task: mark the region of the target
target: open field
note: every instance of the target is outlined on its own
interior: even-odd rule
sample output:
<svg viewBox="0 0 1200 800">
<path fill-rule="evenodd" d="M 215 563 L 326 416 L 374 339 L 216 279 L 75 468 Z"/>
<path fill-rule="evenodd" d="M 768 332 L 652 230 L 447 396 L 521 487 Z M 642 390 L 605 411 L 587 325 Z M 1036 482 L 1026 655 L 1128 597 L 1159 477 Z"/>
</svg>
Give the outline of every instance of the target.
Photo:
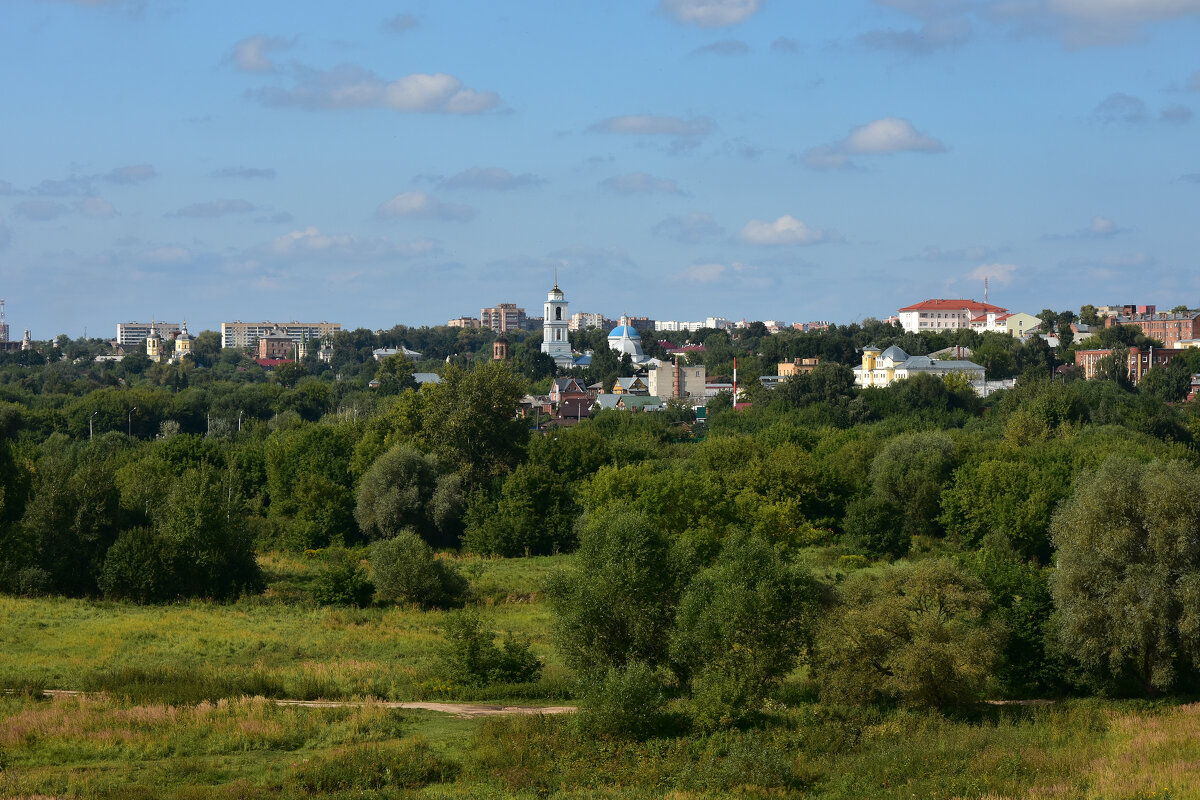
<svg viewBox="0 0 1200 800">
<path fill-rule="evenodd" d="M 192 602 L 156 606 L 69 599 L 29 599 L 0 596 L 0 681 L 3 685 L 124 692 L 133 699 L 187 702 L 253 695 L 304 699 L 366 697 L 396 700 L 446 699 L 499 700 L 562 694 L 563 674 L 548 640 L 548 610 L 537 601 L 541 583 L 555 559 L 506 560 L 470 558 L 459 561 L 478 599 L 473 604 L 489 627 L 526 636 L 548 664 L 543 682 L 511 697 L 453 686 L 438 676 L 435 664 L 444 612 L 392 607 L 362 609 L 323 607 L 301 600 L 312 566 L 302 558 L 269 554 L 263 561 L 271 585 L 265 596 L 227 604 Z"/>
<path fill-rule="evenodd" d="M 422 712 L 388 710 L 377 705 L 341 709 L 280 707 L 259 697 L 183 706 L 129 703 L 103 697 L 42 699 L 15 696 L 0 699 L 0 795 L 95 798 L 422 797 L 581 797 L 602 798 L 764 796 L 839 798 L 968 798 L 1048 800 L 1062 798 L 1187 800 L 1200 797 L 1200 766 L 1194 736 L 1200 725 L 1200 705 L 1148 708 L 1088 701 L 1051 708 L 1007 708 L 978 719 L 950 719 L 934 713 L 884 713 L 802 706 L 773 712 L 773 724 L 762 730 L 623 743 L 590 741 L 565 718 L 462 719 Z"/>
<path fill-rule="evenodd" d="M 528 636 L 549 667 L 539 684 L 482 689 L 451 685 L 439 676 L 436 655 L 444 613 L 401 608 L 340 609 L 315 606 L 304 599 L 313 561 L 273 553 L 262 558 L 271 584 L 265 596 L 226 605 L 196 602 L 150 607 L 94 601 L 0 598 L 0 680 L 22 691 L 0 698 L 0 797 L 163 798 L 421 797 L 426 798 L 697 798 L 742 796 L 837 798 L 985 798 L 989 800 L 1200 800 L 1200 705 L 1074 701 L 1042 706 L 995 706 L 964 715 L 814 704 L 801 684 L 789 684 L 755 729 L 707 734 L 687 730 L 643 742 L 595 741 L 566 717 L 461 718 L 425 711 L 395 709 L 370 700 L 345 707 L 279 706 L 269 698 L 499 701 L 553 704 L 574 690 L 549 641 L 549 613 L 539 594 L 546 574 L 568 558 L 458 560 L 472 584 L 474 606 L 490 626 Z M 101 692 L 83 697 L 44 697 L 41 686 Z M 811 553 L 813 570 L 837 569 L 836 556 L 818 550 Z"/>
</svg>

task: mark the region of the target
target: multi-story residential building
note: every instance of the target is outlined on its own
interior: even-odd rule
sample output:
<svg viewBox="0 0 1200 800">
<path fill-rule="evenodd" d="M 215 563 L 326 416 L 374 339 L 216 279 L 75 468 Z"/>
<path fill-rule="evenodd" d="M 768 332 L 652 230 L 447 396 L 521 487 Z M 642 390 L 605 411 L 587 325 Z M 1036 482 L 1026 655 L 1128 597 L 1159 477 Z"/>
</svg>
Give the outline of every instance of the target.
<svg viewBox="0 0 1200 800">
<path fill-rule="evenodd" d="M 995 322 L 996 318 L 1009 313 L 1007 309 L 986 303 L 963 299 L 931 299 L 898 310 L 899 321 L 905 331 L 914 333 L 976 328 L 982 330 L 992 329 L 1006 331 L 1003 325 Z M 990 317 L 992 325 L 999 327 L 987 328 Z M 975 328 L 978 320 L 981 327 Z"/>
<path fill-rule="evenodd" d="M 138 346 L 143 344 L 153 330 L 161 339 L 168 340 L 178 333 L 181 327 L 180 323 L 151 321 L 151 323 L 127 322 L 117 324 L 117 346 Z"/>
<path fill-rule="evenodd" d="M 1159 340 L 1168 348 L 1177 347 L 1177 342 L 1200 338 L 1200 311 L 1189 311 L 1185 313 L 1151 312 L 1147 313 L 1111 316 L 1105 319 L 1105 326 L 1110 327 L 1119 324 L 1133 325 L 1139 328 L 1146 337 Z"/>
<path fill-rule="evenodd" d="M 627 317 L 629 325 L 640 332 L 653 332 L 655 329 L 656 321 L 644 316 L 639 317 Z"/>
<path fill-rule="evenodd" d="M 294 342 L 299 343 L 306 339 L 315 341 L 332 336 L 341 331 L 341 323 L 319 322 L 248 322 L 237 321 L 221 323 L 222 348 L 246 348 L 255 347 L 259 338 L 269 335 L 278 330 L 287 336 Z"/>
<path fill-rule="evenodd" d="M 1127 367 L 1130 379 L 1136 385 L 1150 368 L 1155 366 L 1166 367 L 1175 356 L 1186 351 L 1182 349 L 1162 348 L 1147 348 L 1129 347 Z M 1082 368 L 1085 378 L 1090 380 L 1096 377 L 1098 361 L 1112 354 L 1112 349 L 1098 349 L 1096 350 L 1079 350 L 1075 352 L 1076 365 Z"/>
<path fill-rule="evenodd" d="M 603 314 L 586 312 L 578 312 L 570 316 L 569 327 L 569 331 L 578 331 L 590 328 L 609 328 L 608 321 Z"/>
<path fill-rule="evenodd" d="M 481 327 L 481 322 L 478 318 L 466 316 L 448 320 L 447 325 L 450 327 L 477 329 Z"/>
<path fill-rule="evenodd" d="M 685 366 L 666 360 L 659 367 L 648 372 L 648 395 L 664 398 L 706 398 L 706 370 L 704 366 Z"/>
<path fill-rule="evenodd" d="M 676 332 L 680 331 L 695 332 L 707 327 L 703 321 L 686 321 L 664 320 L 657 320 L 654 324 L 654 330 L 659 331 L 669 331 Z"/>
<path fill-rule="evenodd" d="M 489 328 L 497 333 L 502 333 L 522 329 L 526 320 L 526 314 L 525 309 L 519 308 L 513 303 L 500 303 L 493 307 L 481 309 L 480 318 L 480 327 Z"/>
</svg>

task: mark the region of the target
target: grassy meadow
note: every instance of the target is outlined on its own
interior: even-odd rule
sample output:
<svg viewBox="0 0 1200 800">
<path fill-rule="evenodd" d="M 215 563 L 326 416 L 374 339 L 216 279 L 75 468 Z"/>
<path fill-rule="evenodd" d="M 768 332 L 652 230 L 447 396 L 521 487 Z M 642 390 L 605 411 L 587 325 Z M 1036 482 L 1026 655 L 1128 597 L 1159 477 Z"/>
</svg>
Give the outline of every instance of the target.
<svg viewBox="0 0 1200 800">
<path fill-rule="evenodd" d="M 528 636 L 548 666 L 539 684 L 483 690 L 448 685 L 438 674 L 436 658 L 442 613 L 400 608 L 339 609 L 315 606 L 303 599 L 314 563 L 301 557 L 273 555 L 262 558 L 271 586 L 264 596 L 223 605 L 197 602 L 152 606 L 77 600 L 0 598 L 0 681 L 18 691 L 0 698 L 0 797 L 107 798 L 285 798 L 314 797 L 529 798 L 703 798 L 714 797 L 915 798 L 1200 800 L 1200 706 L 1083 700 L 1044 705 L 988 706 L 966 715 L 817 705 L 798 675 L 754 730 L 661 737 L 642 742 L 594 741 L 567 717 L 460 718 L 429 712 L 392 710 L 373 702 L 346 708 L 276 706 L 273 697 L 551 701 L 570 696 L 572 686 L 549 641 L 549 615 L 539 590 L 550 569 L 569 558 L 457 559 L 473 588 L 473 604 L 491 627 Z M 97 692 L 82 697 L 44 697 L 41 687 Z M 814 568 L 827 568 L 830 558 L 815 552 Z"/>
</svg>

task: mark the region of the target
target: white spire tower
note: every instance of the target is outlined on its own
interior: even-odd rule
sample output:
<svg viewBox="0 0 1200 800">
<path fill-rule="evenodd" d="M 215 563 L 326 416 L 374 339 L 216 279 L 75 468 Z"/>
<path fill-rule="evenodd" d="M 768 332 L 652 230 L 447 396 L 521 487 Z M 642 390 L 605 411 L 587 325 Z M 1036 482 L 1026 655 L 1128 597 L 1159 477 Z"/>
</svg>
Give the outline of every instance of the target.
<svg viewBox="0 0 1200 800">
<path fill-rule="evenodd" d="M 557 366 L 562 369 L 568 369 L 575 365 L 569 339 L 569 325 L 568 304 L 563 293 L 557 283 L 557 272 L 556 270 L 554 288 L 548 293 L 544 308 L 544 338 L 541 347 L 542 352 L 553 358 Z"/>
</svg>

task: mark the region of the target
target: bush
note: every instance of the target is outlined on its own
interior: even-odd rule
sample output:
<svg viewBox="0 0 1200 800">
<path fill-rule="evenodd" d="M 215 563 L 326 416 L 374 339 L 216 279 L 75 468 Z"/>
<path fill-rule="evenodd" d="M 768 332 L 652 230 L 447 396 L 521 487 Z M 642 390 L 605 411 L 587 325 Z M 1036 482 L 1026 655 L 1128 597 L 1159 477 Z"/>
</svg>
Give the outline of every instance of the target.
<svg viewBox="0 0 1200 800">
<path fill-rule="evenodd" d="M 616 738 L 647 738 L 663 729 L 666 719 L 664 712 L 666 702 L 663 682 L 659 674 L 644 662 L 634 660 L 622 667 L 611 667 L 587 683 L 582 694 L 577 722 L 586 734 L 593 736 Z"/>
<path fill-rule="evenodd" d="M 325 551 L 324 562 L 313 582 L 311 592 L 314 600 L 323 605 L 351 605 L 361 607 L 368 605 L 374 592 L 374 587 L 368 578 L 366 569 L 357 555 L 344 548 L 336 547 Z"/>
<path fill-rule="evenodd" d="M 291 778 L 298 788 L 310 793 L 324 793 L 346 791 L 361 792 L 392 788 L 415 788 L 452 779 L 457 771 L 454 765 L 440 759 L 422 737 L 412 737 L 395 743 L 349 747 L 327 755 L 320 755 L 300 764 Z"/>
<path fill-rule="evenodd" d="M 948 706 L 972 702 L 981 696 L 1002 649 L 1005 633 L 1001 624 L 984 616 L 990 607 L 989 593 L 982 583 L 950 558 L 889 567 L 880 576 L 860 571 L 849 576 L 839 590 L 839 605 L 826 619 L 818 633 L 812 668 L 825 700 L 832 702 L 898 702 L 915 706 Z"/>
<path fill-rule="evenodd" d="M 467 593 L 468 583 L 453 565 L 435 557 L 432 548 L 413 531 L 404 529 L 393 538 L 379 541 L 371 545 L 370 562 L 380 599 L 387 602 L 411 603 L 427 607 L 444 607 L 460 603 Z"/>
<path fill-rule="evenodd" d="M 844 527 L 848 545 L 872 556 L 885 556 L 900 557 L 907 554 L 912 539 L 903 531 L 900 508 L 887 500 L 872 496 L 851 501 L 847 506 Z"/>
<path fill-rule="evenodd" d="M 441 666 L 447 678 L 457 683 L 475 686 L 483 686 L 493 683 L 524 683 L 536 681 L 540 676 L 544 664 L 533 652 L 527 640 L 508 633 L 499 647 L 495 644 L 496 632 L 484 628 L 481 620 L 475 614 L 463 612 L 450 615 L 444 625 L 445 643 L 440 653 Z"/>
<path fill-rule="evenodd" d="M 123 532 L 114 544 L 107 551 L 98 583 L 101 591 L 106 598 L 132 601 L 143 604 L 169 599 L 174 579 L 170 565 L 164 556 L 162 544 L 149 528 L 136 528 Z"/>
</svg>

